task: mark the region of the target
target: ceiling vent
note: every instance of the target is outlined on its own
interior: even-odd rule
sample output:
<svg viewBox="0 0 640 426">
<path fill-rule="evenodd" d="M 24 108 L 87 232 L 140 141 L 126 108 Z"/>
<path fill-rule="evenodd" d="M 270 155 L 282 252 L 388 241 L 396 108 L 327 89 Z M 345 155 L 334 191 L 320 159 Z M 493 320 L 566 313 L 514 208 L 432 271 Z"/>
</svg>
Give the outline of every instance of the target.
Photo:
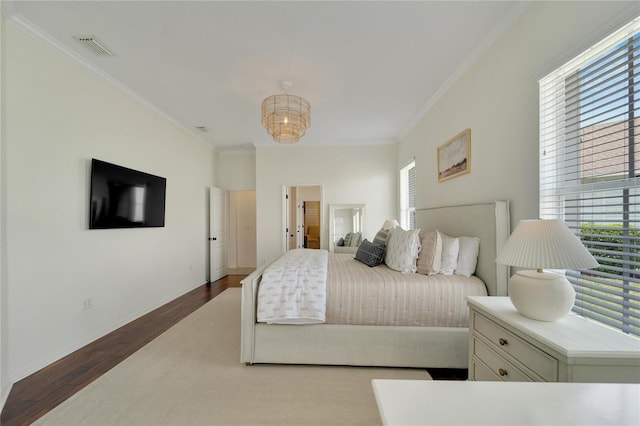
<svg viewBox="0 0 640 426">
<path fill-rule="evenodd" d="M 113 53 L 109 50 L 94 36 L 75 36 L 73 37 L 88 49 L 98 56 L 113 56 Z"/>
</svg>

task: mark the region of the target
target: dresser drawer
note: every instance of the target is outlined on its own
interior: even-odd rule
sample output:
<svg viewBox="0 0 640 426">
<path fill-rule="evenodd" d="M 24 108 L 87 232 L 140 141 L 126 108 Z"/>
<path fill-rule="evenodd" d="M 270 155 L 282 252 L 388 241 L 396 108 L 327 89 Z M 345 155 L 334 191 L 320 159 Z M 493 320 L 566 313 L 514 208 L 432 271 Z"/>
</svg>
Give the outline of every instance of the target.
<svg viewBox="0 0 640 426">
<path fill-rule="evenodd" d="M 489 380 L 514 381 L 522 382 L 525 381 L 535 381 L 535 379 L 528 376 L 512 363 L 506 360 L 479 339 L 473 339 L 473 355 L 490 370 L 493 374 L 494 379 Z M 480 374 L 485 377 L 488 376 L 486 372 Z"/>
<path fill-rule="evenodd" d="M 472 361 L 473 368 L 471 371 L 473 372 L 472 377 L 469 377 L 469 380 L 474 381 L 501 381 L 500 376 L 499 376 L 488 368 L 482 361 L 475 357 L 472 357 Z"/>
<path fill-rule="evenodd" d="M 499 325 L 478 313 L 474 311 L 473 316 L 474 330 L 483 336 L 491 342 L 492 349 L 499 354 L 507 354 L 516 359 L 525 366 L 546 381 L 557 381 L 558 361 L 554 358 L 516 336 Z"/>
</svg>

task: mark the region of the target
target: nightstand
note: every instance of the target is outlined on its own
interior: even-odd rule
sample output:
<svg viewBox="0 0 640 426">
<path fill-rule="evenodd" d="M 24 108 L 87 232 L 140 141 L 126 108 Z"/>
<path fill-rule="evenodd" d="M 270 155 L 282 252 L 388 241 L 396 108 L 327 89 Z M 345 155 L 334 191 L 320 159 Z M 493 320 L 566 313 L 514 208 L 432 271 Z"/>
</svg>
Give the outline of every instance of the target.
<svg viewBox="0 0 640 426">
<path fill-rule="evenodd" d="M 570 314 L 561 320 L 553 322 L 543 322 L 527 318 L 519 314 L 508 297 L 468 297 L 470 312 L 469 337 L 469 381 L 522 381 L 620 383 L 640 383 L 640 340 L 574 314 Z"/>
</svg>

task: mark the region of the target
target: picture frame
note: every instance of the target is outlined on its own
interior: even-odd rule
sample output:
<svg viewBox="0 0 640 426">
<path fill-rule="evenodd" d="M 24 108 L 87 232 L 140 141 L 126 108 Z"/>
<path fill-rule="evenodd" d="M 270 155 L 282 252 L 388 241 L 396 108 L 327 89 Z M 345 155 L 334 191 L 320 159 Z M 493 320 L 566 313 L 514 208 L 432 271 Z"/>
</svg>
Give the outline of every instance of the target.
<svg viewBox="0 0 640 426">
<path fill-rule="evenodd" d="M 442 182 L 470 172 L 471 168 L 471 129 L 467 128 L 444 143 L 437 148 L 438 170 L 438 182 Z"/>
</svg>

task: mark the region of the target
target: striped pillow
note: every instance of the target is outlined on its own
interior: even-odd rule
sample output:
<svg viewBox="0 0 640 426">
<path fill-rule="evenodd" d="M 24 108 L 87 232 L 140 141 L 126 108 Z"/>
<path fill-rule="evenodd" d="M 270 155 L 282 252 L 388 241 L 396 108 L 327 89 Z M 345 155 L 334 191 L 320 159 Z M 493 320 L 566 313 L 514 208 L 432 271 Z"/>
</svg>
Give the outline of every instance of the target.
<svg viewBox="0 0 640 426">
<path fill-rule="evenodd" d="M 351 234 L 351 239 L 349 245 L 351 247 L 356 247 L 360 245 L 362 236 L 361 232 L 356 232 Z"/>
<path fill-rule="evenodd" d="M 439 233 L 436 230 L 431 232 L 420 232 L 420 238 L 422 247 L 417 260 L 417 272 L 421 274 L 430 275 L 436 275 L 440 269 L 441 265 L 442 249 L 442 240 Z"/>
<path fill-rule="evenodd" d="M 384 246 L 386 246 L 389 234 L 389 230 L 387 229 L 380 229 L 376 234 L 373 240 L 373 244 Z"/>
</svg>

